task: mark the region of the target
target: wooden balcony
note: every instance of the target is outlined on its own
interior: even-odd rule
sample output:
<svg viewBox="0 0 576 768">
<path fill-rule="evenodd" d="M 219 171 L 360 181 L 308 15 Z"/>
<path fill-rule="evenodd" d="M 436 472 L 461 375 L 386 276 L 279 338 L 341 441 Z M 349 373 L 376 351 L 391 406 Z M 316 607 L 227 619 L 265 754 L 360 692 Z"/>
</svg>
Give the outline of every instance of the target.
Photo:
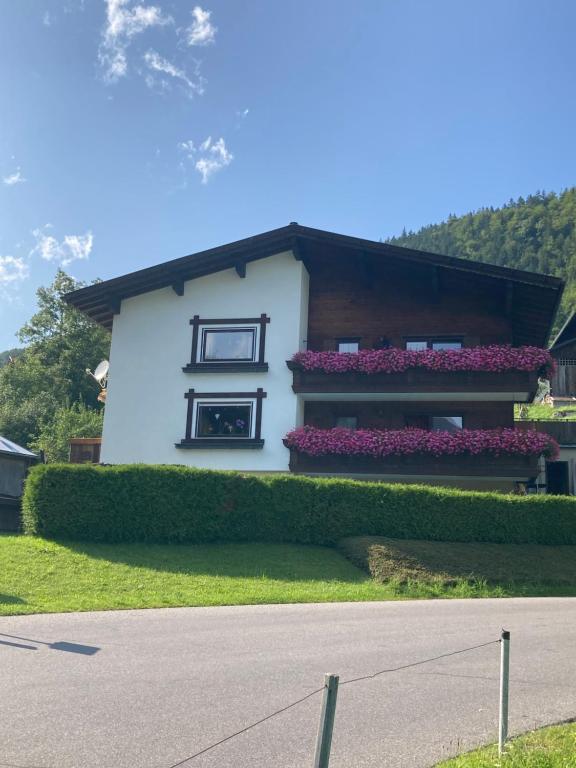
<svg viewBox="0 0 576 768">
<path fill-rule="evenodd" d="M 449 455 L 443 456 L 423 455 L 374 457 L 357 455 L 331 455 L 314 456 L 290 449 L 290 470 L 297 474 L 359 475 L 384 476 L 419 476 L 470 477 L 485 477 L 526 481 L 537 476 L 539 472 L 537 456 L 502 455 L 497 457 L 492 455 Z"/>
<path fill-rule="evenodd" d="M 294 393 L 314 395 L 346 393 L 393 395 L 395 393 L 416 393 L 440 394 L 449 393 L 486 394 L 499 395 L 498 399 L 509 399 L 518 402 L 531 402 L 536 392 L 538 376 L 536 372 L 510 371 L 497 373 L 482 371 L 436 371 L 414 368 L 401 373 L 373 373 L 369 374 L 357 372 L 329 373 L 319 370 L 306 370 L 293 361 L 287 361 L 287 366 L 293 373 L 293 389 Z"/>
<path fill-rule="evenodd" d="M 576 421 L 556 419 L 548 420 L 527 420 L 515 422 L 515 429 L 532 430 L 536 430 L 547 434 L 554 438 L 560 446 L 576 446 Z"/>
</svg>

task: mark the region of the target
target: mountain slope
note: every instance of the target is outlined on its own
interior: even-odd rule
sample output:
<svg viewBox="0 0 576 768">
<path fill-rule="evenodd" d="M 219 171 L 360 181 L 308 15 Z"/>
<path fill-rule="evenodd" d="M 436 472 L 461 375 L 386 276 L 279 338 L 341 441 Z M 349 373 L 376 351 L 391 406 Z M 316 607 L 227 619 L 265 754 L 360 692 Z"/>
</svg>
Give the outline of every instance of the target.
<svg viewBox="0 0 576 768">
<path fill-rule="evenodd" d="M 480 261 L 562 277 L 568 283 L 557 322 L 558 326 L 576 306 L 576 186 L 559 193 L 538 193 L 512 201 L 500 208 L 486 208 L 457 217 L 452 215 L 443 223 L 426 226 L 415 232 L 403 232 L 400 237 L 390 238 L 389 243 Z"/>
</svg>

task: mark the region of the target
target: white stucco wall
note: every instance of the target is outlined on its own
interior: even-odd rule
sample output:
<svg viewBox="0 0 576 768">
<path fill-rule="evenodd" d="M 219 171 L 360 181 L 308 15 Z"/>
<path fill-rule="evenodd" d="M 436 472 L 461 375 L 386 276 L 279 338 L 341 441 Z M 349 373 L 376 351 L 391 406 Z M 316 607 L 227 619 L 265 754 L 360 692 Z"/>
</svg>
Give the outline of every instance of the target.
<svg viewBox="0 0 576 768">
<path fill-rule="evenodd" d="M 186 282 L 184 295 L 180 297 L 169 287 L 122 301 L 121 312 L 114 317 L 107 401 L 105 412 L 101 460 L 105 463 L 171 463 L 209 468 L 266 471 L 288 470 L 289 453 L 282 443 L 282 437 L 301 420 L 296 396 L 291 390 L 292 376 L 285 363 L 295 351 L 305 348 L 308 304 L 308 275 L 302 262 L 295 260 L 290 251 L 246 264 L 246 278 L 241 278 L 231 269 Z M 263 401 L 262 426 L 263 449 L 181 449 L 174 447 L 185 435 L 187 404 L 184 394 L 192 387 L 197 392 L 252 392 L 261 386 L 268 395 Z M 190 362 L 192 331 L 189 321 L 195 315 L 205 318 L 257 318 L 263 313 L 271 317 L 266 332 L 265 361 L 270 365 L 267 373 L 184 373 L 181 367 Z"/>
</svg>

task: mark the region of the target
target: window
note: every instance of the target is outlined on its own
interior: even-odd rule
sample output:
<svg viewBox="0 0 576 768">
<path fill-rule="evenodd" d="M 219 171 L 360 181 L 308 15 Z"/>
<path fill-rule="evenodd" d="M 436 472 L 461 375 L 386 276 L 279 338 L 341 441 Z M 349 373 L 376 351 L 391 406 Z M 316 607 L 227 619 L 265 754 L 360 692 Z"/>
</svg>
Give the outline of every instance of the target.
<svg viewBox="0 0 576 768">
<path fill-rule="evenodd" d="M 336 419 L 336 427 L 341 428 L 353 430 L 357 429 L 358 422 L 358 418 L 355 416 L 338 416 Z"/>
<path fill-rule="evenodd" d="M 431 431 L 441 431 L 456 432 L 462 430 L 463 426 L 463 418 L 460 416 L 432 416 L 430 420 L 430 427 Z"/>
<path fill-rule="evenodd" d="M 340 338 L 336 339 L 337 349 L 338 352 L 353 353 L 357 353 L 359 350 L 359 344 L 360 338 Z"/>
<path fill-rule="evenodd" d="M 424 414 L 405 414 L 405 425 L 408 427 L 423 429 L 433 431 L 443 431 L 456 432 L 463 428 L 463 416 L 432 416 Z"/>
<path fill-rule="evenodd" d="M 455 338 L 446 339 L 438 338 L 422 338 L 418 339 L 413 339 L 405 341 L 405 346 L 406 350 L 419 351 L 427 349 L 440 350 L 460 349 L 463 345 L 461 339 Z"/>
<path fill-rule="evenodd" d="M 203 403 L 199 402 L 197 407 L 196 426 L 196 438 L 241 438 L 250 437 L 251 433 L 252 411 L 252 403 L 232 403 L 228 404 L 218 403 Z"/>
<path fill-rule="evenodd" d="M 432 342 L 432 350 L 442 350 L 461 349 L 463 344 L 459 341 L 440 341 L 438 342 Z"/>
<path fill-rule="evenodd" d="M 424 350 L 428 348 L 428 342 L 425 340 L 416 340 L 412 341 L 406 341 L 406 350 L 415 351 L 419 351 Z"/>
<path fill-rule="evenodd" d="M 202 343 L 200 361 L 204 362 L 213 361 L 242 361 L 254 362 L 256 352 L 256 328 L 233 328 L 213 329 L 202 329 Z"/>
<path fill-rule="evenodd" d="M 198 393 L 192 388 L 184 395 L 188 402 L 187 410 L 185 436 L 176 446 L 180 448 L 261 448 L 265 441 L 261 438 L 262 404 L 267 394 L 259 387 L 255 392 L 215 393 Z"/>
<path fill-rule="evenodd" d="M 182 368 L 186 372 L 208 371 L 229 372 L 255 371 L 262 372 L 269 370 L 265 358 L 266 328 L 271 319 L 264 313 L 258 318 L 201 319 L 199 314 L 189 321 L 192 326 L 192 346 L 190 363 Z"/>
</svg>

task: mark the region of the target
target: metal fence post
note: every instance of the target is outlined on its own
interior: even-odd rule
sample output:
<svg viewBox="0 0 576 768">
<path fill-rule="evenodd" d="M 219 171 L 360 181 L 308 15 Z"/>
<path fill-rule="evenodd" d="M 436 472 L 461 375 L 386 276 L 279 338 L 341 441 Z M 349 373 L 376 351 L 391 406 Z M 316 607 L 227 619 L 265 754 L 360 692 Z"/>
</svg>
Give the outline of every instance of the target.
<svg viewBox="0 0 576 768">
<path fill-rule="evenodd" d="M 500 679 L 500 696 L 499 719 L 499 740 L 498 747 L 499 755 L 503 753 L 504 745 L 508 736 L 508 715 L 509 693 L 509 665 L 510 643 L 510 632 L 503 629 L 501 633 L 501 656 Z"/>
<path fill-rule="evenodd" d="M 320 721 L 317 739 L 313 768 L 328 768 L 329 763 L 338 688 L 339 676 L 326 673 L 324 679 L 324 688 Z"/>
</svg>

